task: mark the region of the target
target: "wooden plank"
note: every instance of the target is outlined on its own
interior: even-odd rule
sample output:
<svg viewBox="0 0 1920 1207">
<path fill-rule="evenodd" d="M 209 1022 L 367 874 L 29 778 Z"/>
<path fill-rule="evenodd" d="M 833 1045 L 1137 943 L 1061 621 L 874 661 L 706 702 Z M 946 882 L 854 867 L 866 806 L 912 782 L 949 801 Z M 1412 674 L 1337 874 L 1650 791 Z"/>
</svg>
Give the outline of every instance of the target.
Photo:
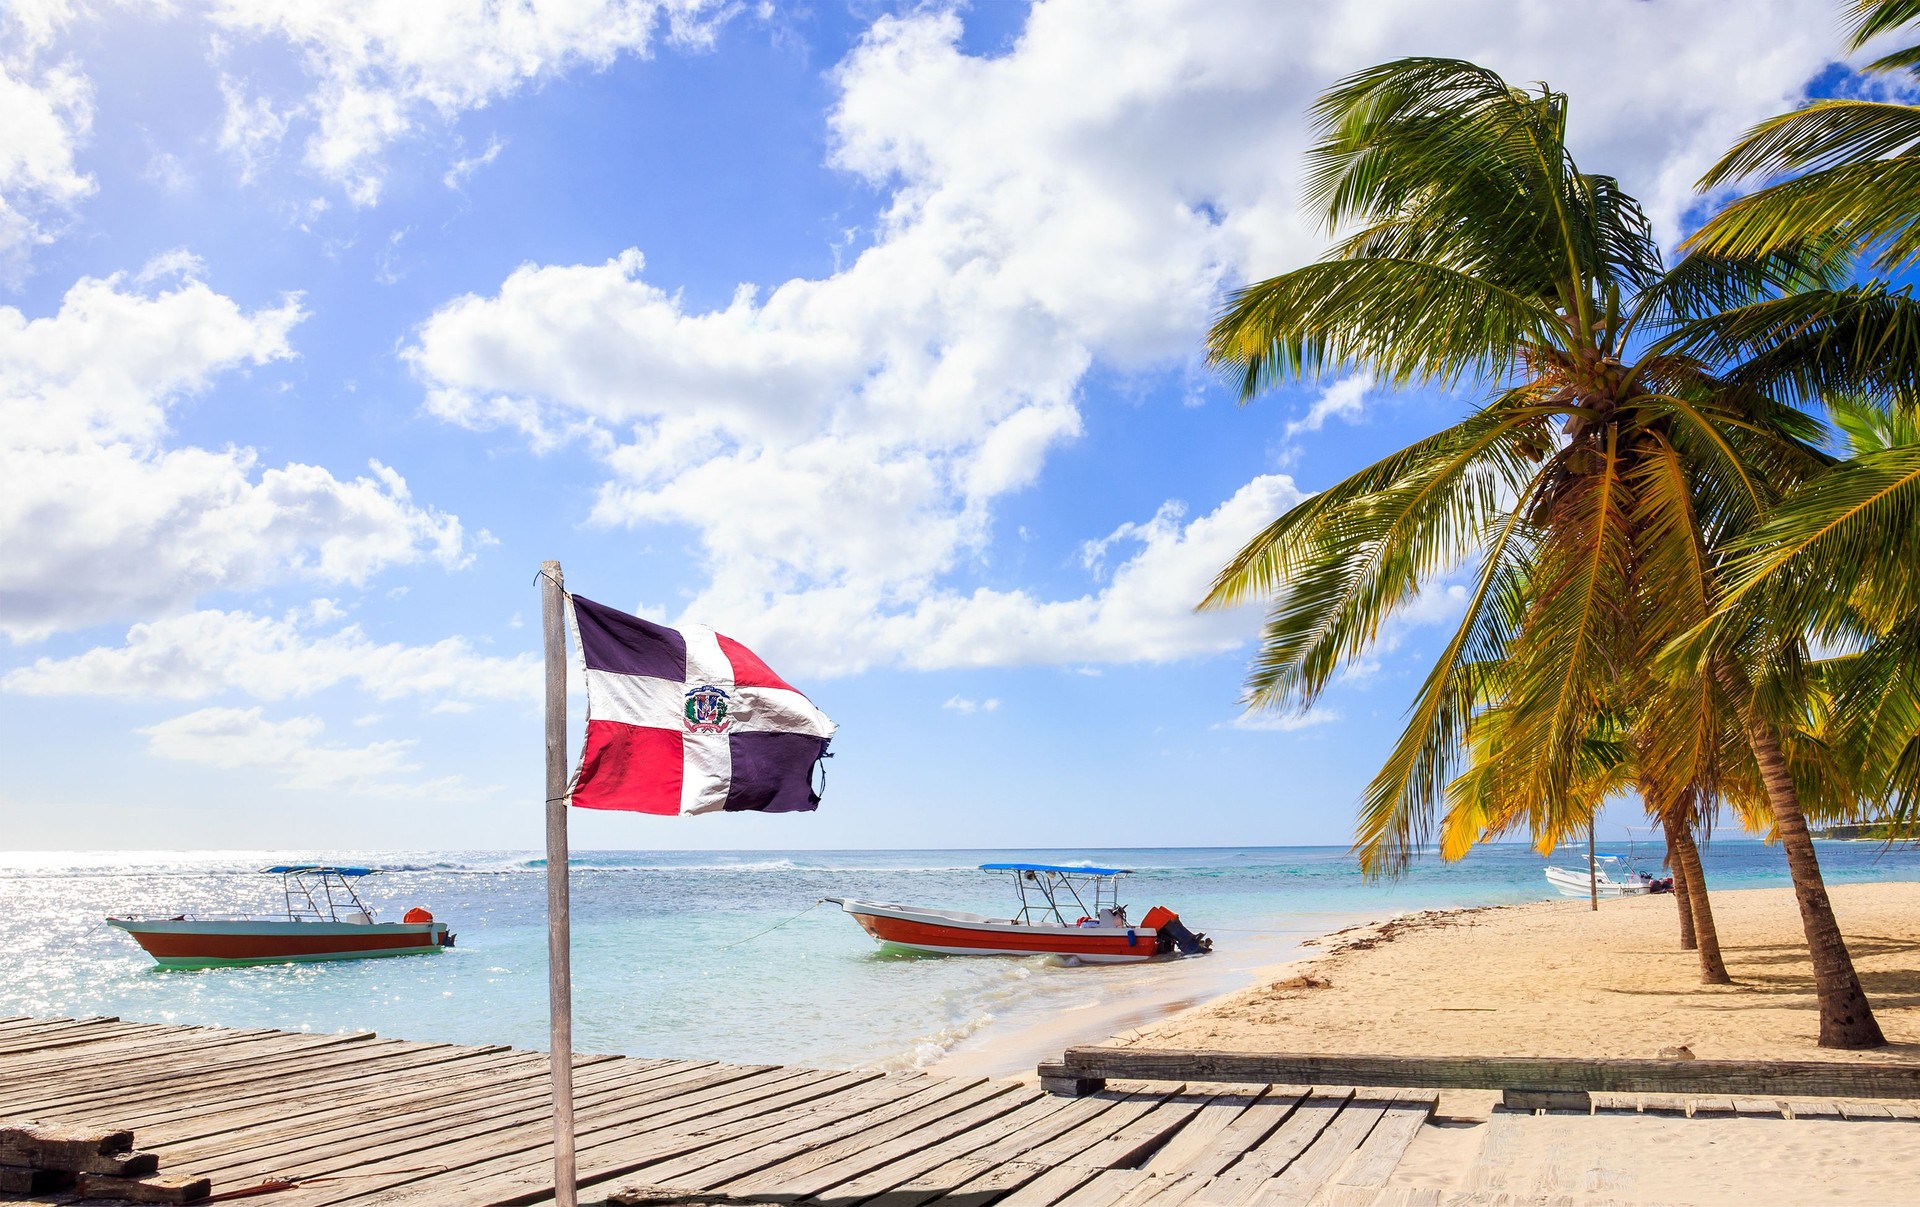
<svg viewBox="0 0 1920 1207">
<path fill-rule="evenodd" d="M 1391 1102 L 1356 1094 L 1309 1145 L 1277 1175 L 1259 1182 L 1244 1201 L 1266 1207 L 1294 1207 L 1308 1201 L 1350 1161 L 1366 1138 L 1383 1118 Z"/>
<path fill-rule="evenodd" d="M 1137 1190 L 1152 1176 L 1138 1169 L 1102 1170 L 1057 1202 L 1064 1207 L 1113 1207 L 1121 1200 Z"/>
<path fill-rule="evenodd" d="M 24 1018 L 8 1030 L 5 1037 L 9 1042 L 16 1037 L 74 1031 L 81 1029 L 117 1025 L 125 1021 L 116 1016 L 85 1016 L 70 1018 Z"/>
<path fill-rule="evenodd" d="M 1008 1126 L 995 1128 L 998 1135 L 984 1146 L 899 1184 L 875 1202 L 888 1207 L 912 1207 L 938 1199 L 946 1207 L 986 1203 L 1044 1173 L 1052 1151 L 1077 1151 L 1084 1143 L 1067 1138 L 1088 1128 L 1090 1122 L 1122 1100 L 1123 1096 L 1108 1095 L 1070 1102 L 1048 1112 L 1025 1113 L 1038 1103 L 1024 1109 L 1020 1117 L 1004 1121 Z"/>
<path fill-rule="evenodd" d="M 71 1061 L 83 1055 L 73 1049 L 91 1046 L 95 1052 L 155 1046 L 169 1038 L 218 1037 L 220 1029 L 199 1026 L 143 1023 L 122 1021 L 93 1028 L 75 1030 L 43 1037 L 26 1037 L 0 1044 L 0 1051 L 17 1067 L 26 1068 Z"/>
<path fill-rule="evenodd" d="M 1273 1086 L 1266 1089 L 1225 1124 L 1187 1141 L 1175 1136 L 1162 1152 L 1149 1159 L 1146 1166 L 1158 1175 L 1189 1173 L 1210 1177 L 1219 1174 L 1275 1131 L 1309 1095 L 1305 1088 Z"/>
<path fill-rule="evenodd" d="M 1298 1105 L 1279 1128 L 1224 1171 L 1225 1175 L 1248 1184 L 1250 1197 L 1253 1183 L 1280 1175 L 1312 1148 L 1336 1121 L 1347 1121 L 1350 1130 L 1355 1104 L 1353 1089 L 1317 1089 Z"/>
<path fill-rule="evenodd" d="M 48 1110 L 80 1112 L 108 1104 L 133 1106 L 155 1125 L 203 1115 L 200 1101 L 217 1098 L 225 1109 L 236 1110 L 264 1098 L 282 1102 L 310 1090 L 326 1089 L 334 1102 L 346 1103 L 368 1093 L 393 1092 L 396 1077 L 431 1077 L 436 1069 L 513 1051 L 505 1048 L 472 1049 L 435 1045 L 414 1045 L 391 1041 L 375 1041 L 364 1044 L 342 1043 L 339 1048 L 261 1062 L 250 1074 L 244 1069 L 213 1070 L 201 1077 L 189 1073 L 126 1084 L 97 1087 L 70 1098 L 49 1100 Z"/>
<path fill-rule="evenodd" d="M 1207 1101 L 1209 1096 L 1175 1094 L 1169 1095 L 1118 1127 L 1113 1127 L 1111 1114 L 1096 1121 L 1112 1133 L 1057 1163 L 1001 1200 L 997 1207 L 1045 1207 L 1079 1193 L 1102 1172 L 1125 1167 L 1139 1178 L 1107 1179 L 1101 1186 L 1085 1191 L 1089 1199 L 1131 1194 L 1153 1179 L 1136 1167 L 1186 1125 Z"/>
<path fill-rule="evenodd" d="M 312 1042 L 294 1046 L 280 1045 L 249 1050 L 225 1049 L 206 1054 L 183 1053 L 178 1056 L 140 1062 L 138 1081 L 144 1086 L 179 1077 L 184 1071 L 215 1079 L 225 1072 L 244 1075 L 249 1071 L 281 1064 L 313 1060 L 329 1049 L 339 1049 L 358 1044 L 368 1044 L 376 1048 L 399 1048 L 405 1041 L 383 1040 L 368 1031 L 312 1037 Z M 72 1087 L 75 1095 L 87 1093 L 92 1083 L 106 1084 L 133 1079 L 130 1066 L 115 1062 L 89 1062 L 83 1074 L 66 1076 L 61 1083 Z"/>
<path fill-rule="evenodd" d="M 802 1197 L 829 1197 L 830 1188 L 853 1182 L 882 1167 L 906 1168 L 912 1157 L 1012 1113 L 1033 1099 L 1031 1091 L 987 1095 L 954 1112 L 930 1113 L 910 1129 L 897 1129 L 887 1138 L 870 1142 L 844 1143 L 837 1146 L 831 1159 L 804 1170 L 784 1166 L 764 1172 L 729 1189 L 734 1195 L 777 1195 L 783 1200 Z M 911 1175 L 906 1174 L 868 1193 L 876 1193 Z"/>
<path fill-rule="evenodd" d="M 24 1037 L 11 1043 L 0 1041 L 0 1057 L 18 1057 L 31 1054 L 47 1053 L 89 1045 L 105 1044 L 122 1037 L 144 1036 L 150 1034 L 151 1024 L 111 1023 L 94 1028 L 78 1029 L 42 1037 Z M 175 1030 L 184 1031 L 189 1029 L 182 1027 Z"/>
<path fill-rule="evenodd" d="M 11 1042 L 15 1039 L 30 1036 L 69 1032 L 79 1028 L 92 1027 L 121 1022 L 117 1016 L 92 1016 L 81 1018 L 38 1018 L 22 1016 L 11 1020 L 0 1020 L 0 1041 Z"/>
<path fill-rule="evenodd" d="M 51 1105 L 111 1093 L 117 1098 L 129 1088 L 158 1091 L 161 1086 L 186 1079 L 199 1079 L 225 1072 L 255 1072 L 276 1066 L 283 1062 L 310 1059 L 318 1049 L 373 1040 L 371 1032 L 328 1037 L 322 1042 L 291 1045 L 266 1040 L 175 1052 L 159 1056 L 123 1056 L 53 1072 L 15 1083 L 21 1091 L 34 1093 Z"/>
<path fill-rule="evenodd" d="M 644 1110 L 637 1114 L 619 1102 L 595 1111 L 582 1131 L 582 1183 L 603 1183 L 657 1163 L 704 1154 L 714 1159 L 752 1147 L 790 1118 L 832 1118 L 842 1110 L 856 1111 L 871 1103 L 871 1086 L 885 1077 L 870 1071 L 834 1073 L 808 1070 L 788 1070 L 801 1074 L 783 1081 L 776 1093 L 751 1093 L 683 1117 L 659 1119 Z M 480 1185 L 489 1192 L 504 1190 L 519 1198 L 543 1189 L 535 1170 L 524 1168 L 498 1170 Z"/>
<path fill-rule="evenodd" d="M 503 1068 L 506 1057 L 420 1064 L 424 1056 L 370 1061 L 349 1073 L 333 1069 L 330 1079 L 314 1081 L 277 1076 L 254 1088 L 236 1087 L 206 1093 L 175 1091 L 171 1097 L 149 1102 L 131 1101 L 118 1109 L 130 1113 L 148 1135 L 176 1145 L 263 1123 L 333 1111 L 339 1117 L 363 1108 L 366 1102 L 427 1091 L 449 1078 L 470 1077 Z M 49 1113 L 54 1116 L 86 1116 L 102 1107 L 63 1108 Z M 219 1098 L 221 1109 L 217 1112 L 206 1109 L 209 1098 Z"/>
<path fill-rule="evenodd" d="M 1204 1104 L 1185 1128 L 1151 1156 L 1142 1168 L 1158 1176 L 1176 1174 L 1216 1145 L 1222 1132 L 1250 1106 L 1269 1090 L 1265 1088 L 1242 1093 L 1218 1095 Z"/>
<path fill-rule="evenodd" d="M 515 1080 L 491 1085 L 492 1099 L 443 1110 L 430 1099 L 413 1103 L 406 1112 L 391 1115 L 363 1113 L 346 1118 L 322 1139 L 308 1139 L 297 1126 L 288 1133 L 223 1126 L 210 1139 L 169 1150 L 205 1171 L 217 1174 L 225 1182 L 249 1178 L 296 1176 L 300 1179 L 347 1176 L 359 1165 L 403 1157 L 415 1166 L 422 1163 L 417 1153 L 451 1145 L 525 1119 L 536 1120 L 546 1112 L 544 1061 L 523 1063 Z"/>
<path fill-rule="evenodd" d="M 195 1160 L 229 1150 L 237 1139 L 244 1142 L 249 1153 L 263 1158 L 282 1151 L 306 1160 L 330 1150 L 339 1141 L 353 1142 L 358 1136 L 382 1142 L 408 1135 L 413 1127 L 435 1125 L 449 1130 L 479 1112 L 520 1096 L 546 1072 L 545 1060 L 521 1058 L 507 1064 L 463 1072 L 456 1077 L 429 1081 L 381 1103 L 378 1110 L 344 1107 L 334 1111 L 312 1109 L 311 1099 L 225 1114 L 197 1126 L 198 1135 L 163 1140 L 180 1159 Z"/>
<path fill-rule="evenodd" d="M 1384 1116 L 1360 1145 L 1347 1164 L 1331 1181 L 1337 1186 L 1372 1188 L 1384 1187 L 1409 1147 L 1432 1116 L 1438 1101 L 1430 1096 L 1424 1098 L 1403 1093 L 1388 1107 Z"/>
<path fill-rule="evenodd" d="M 81 1174 L 78 1180 L 77 1193 L 82 1199 L 107 1199 L 142 1204 L 192 1204 L 207 1198 L 211 1190 L 211 1182 L 205 1177 L 167 1175 L 158 1175 L 142 1178 L 126 1178 L 95 1174 Z"/>
<path fill-rule="evenodd" d="M 382 1114 L 414 1113 L 418 1100 L 446 1093 L 450 1088 L 510 1084 L 536 1062 L 544 1066 L 542 1054 L 510 1050 L 494 1053 L 474 1053 L 452 1050 L 379 1056 L 360 1064 L 329 1070 L 317 1080 L 289 1078 L 272 1082 L 282 1093 L 235 1095 L 228 1100 L 225 1119 L 213 1120 L 193 1112 L 170 1109 L 156 1125 L 177 1142 L 210 1137 L 226 1131 L 315 1114 L 348 1117 L 378 1103 Z M 616 1058 L 581 1058 L 580 1065 L 614 1061 Z"/>
<path fill-rule="evenodd" d="M 1519 1146 L 1521 1129 L 1527 1116 L 1510 1115 L 1496 1111 L 1483 1126 L 1486 1130 L 1479 1149 L 1464 1178 L 1466 1192 L 1480 1194 L 1516 1189 L 1506 1186 L 1515 1166 L 1515 1151 Z"/>
<path fill-rule="evenodd" d="M 183 1028 L 168 1031 L 144 1030 L 104 1039 L 95 1044 L 71 1045 L 27 1062 L 9 1061 L 13 1075 L 23 1083 L 40 1083 L 73 1071 L 99 1067 L 108 1062 L 176 1061 L 193 1053 L 214 1050 L 238 1044 L 286 1042 L 286 1035 L 261 1028 L 224 1032 L 203 1028 Z"/>
<path fill-rule="evenodd" d="M 817 1145 L 810 1145 L 782 1159 L 722 1184 L 729 1196 L 742 1197 L 756 1193 L 805 1194 L 809 1186 L 823 1187 L 832 1183 L 817 1179 L 818 1171 L 860 1151 L 936 1125 L 941 1120 L 1011 1093 L 1014 1088 L 1006 1082 L 978 1081 L 953 1094 L 937 1096 L 874 1123 L 871 1127 L 838 1135 L 824 1136 Z"/>
<path fill-rule="evenodd" d="M 1166 1080 L 1209 1080 L 1460 1089 L 1530 1089 L 1635 1092 L 1920 1099 L 1920 1065 L 1878 1062 L 1594 1059 L 1490 1057 L 1438 1057 L 1220 1052 L 1076 1046 L 1067 1050 L 1062 1063 L 1067 1076 Z"/>
<path fill-rule="evenodd" d="M 650 1163 L 695 1151 L 722 1149 L 765 1126 L 765 1116 L 845 1091 L 882 1075 L 875 1073 L 829 1073 L 811 1070 L 770 1070 L 770 1084 L 777 1082 L 777 1093 L 761 1085 L 742 1086 L 726 1098 L 665 1112 L 619 1103 L 580 1112 L 578 1143 L 581 1184 L 595 1184 L 626 1176 Z M 509 1151 L 467 1164 L 457 1173 L 383 1197 L 382 1201 L 478 1204 L 529 1202 L 552 1195 L 551 1174 L 544 1161 L 547 1140 L 544 1128 L 515 1133 Z"/>
<path fill-rule="evenodd" d="M 1045 1095 L 1038 1099 L 1020 1103 L 1012 1110 L 885 1163 L 818 1193 L 817 1198 L 853 1202 L 871 1199 L 892 1207 L 906 1207 L 906 1201 L 919 1202 L 928 1197 L 924 1189 L 905 1191 L 896 1197 L 887 1193 L 979 1152 L 1036 1122 L 1057 1114 L 1066 1104 Z"/>
<path fill-rule="evenodd" d="M 419 1153 L 430 1150 L 436 1161 L 446 1163 L 463 1144 L 485 1153 L 486 1136 L 526 1123 L 536 1123 L 549 1117 L 550 1101 L 544 1079 L 523 1079 L 495 1093 L 493 1099 L 440 1116 L 426 1111 L 406 1120 L 358 1120 L 349 1131 L 335 1133 L 335 1141 L 318 1147 L 307 1146 L 296 1134 L 285 1150 L 251 1150 L 234 1165 L 224 1166 L 196 1162 L 196 1167 L 227 1176 L 284 1174 L 296 1169 L 302 1177 L 342 1174 L 358 1166 L 372 1167 L 380 1163 L 419 1163 Z M 715 1072 L 664 1087 L 650 1082 L 631 1095 L 637 1100 L 655 1102 L 701 1095 L 705 1090 L 738 1082 L 742 1076 L 762 1071 L 740 1066 L 718 1066 Z M 580 1101 L 621 1093 L 628 1088 L 615 1069 L 607 1082 L 592 1084 L 591 1095 L 583 1088 Z"/>
<path fill-rule="evenodd" d="M 700 1151 L 649 1163 L 631 1175 L 634 1183 L 688 1190 L 714 1190 L 831 1143 L 851 1137 L 869 1137 L 881 1125 L 988 1084 L 985 1079 L 934 1078 L 921 1074 L 892 1074 L 787 1115 L 776 1123 L 757 1130 L 749 1142 L 729 1146 L 726 1156 Z"/>
<path fill-rule="evenodd" d="M 551 1193 L 549 1090 L 542 1084 L 509 1111 L 479 1127 L 468 1127 L 454 1142 L 436 1144 L 423 1153 L 418 1140 L 348 1164 L 354 1178 L 365 1179 L 366 1192 L 378 1191 L 399 1201 L 423 1195 L 433 1201 L 483 1202 L 469 1184 L 516 1173 L 541 1193 Z M 722 1122 L 730 1115 L 775 1108 L 792 1096 L 775 1092 L 784 1086 L 815 1082 L 825 1075 L 765 1066 L 719 1065 L 699 1081 L 623 1095 L 617 1086 L 577 1087 L 577 1141 L 583 1153 L 589 1136 L 612 1127 L 630 1128 L 643 1119 L 650 1130 L 643 1137 L 652 1140 L 685 1131 L 692 1121 Z M 340 1195 L 325 1189 L 289 1202 L 289 1206 L 339 1201 Z M 424 1173 L 441 1175 L 424 1191 L 414 1186 Z M 424 1157 L 436 1168 L 420 1168 Z"/>
</svg>

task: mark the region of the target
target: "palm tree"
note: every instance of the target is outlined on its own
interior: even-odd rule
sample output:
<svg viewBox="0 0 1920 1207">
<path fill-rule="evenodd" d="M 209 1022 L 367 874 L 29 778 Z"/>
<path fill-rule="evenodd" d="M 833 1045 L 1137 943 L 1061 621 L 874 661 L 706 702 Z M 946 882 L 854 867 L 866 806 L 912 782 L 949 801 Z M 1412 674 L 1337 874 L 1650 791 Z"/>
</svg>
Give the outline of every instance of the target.
<svg viewBox="0 0 1920 1207">
<path fill-rule="evenodd" d="M 1414 700 L 1406 729 L 1362 798 L 1355 847 L 1368 873 L 1396 872 L 1431 835 L 1438 806 L 1480 719 L 1497 710 L 1503 796 L 1565 814 L 1577 787 L 1581 749 L 1609 711 L 1691 699 L 1690 711 L 1662 729 L 1659 769 L 1706 765 L 1726 725 L 1716 660 L 1655 676 L 1655 654 L 1714 611 L 1717 551 L 1757 522 L 1780 490 L 1823 467 L 1818 424 L 1765 389 L 1734 380 L 1677 340 L 1732 346 L 1760 339 L 1750 328 L 1695 330 L 1698 320 L 1838 285 L 1841 262 L 1820 244 L 1747 259 L 1695 254 L 1667 269 L 1639 205 L 1609 177 L 1580 172 L 1565 147 L 1566 97 L 1547 88 L 1514 90 L 1494 73 L 1467 62 L 1415 57 L 1360 72 L 1318 101 L 1307 191 L 1341 239 L 1325 259 L 1237 292 L 1209 335 L 1210 359 L 1238 374 L 1244 398 L 1274 383 L 1353 363 L 1395 384 L 1491 381 L 1495 392 L 1464 420 L 1352 475 L 1280 516 L 1221 571 L 1203 607 L 1228 607 L 1256 596 L 1274 600 L 1247 687 L 1251 704 L 1309 708 L 1338 668 L 1375 642 L 1382 624 L 1425 586 L 1462 564 L 1474 567 L 1465 613 Z M 1852 968 L 1816 959 L 1823 1046 L 1854 1047 L 1883 1043 Z M 1823 891 L 1798 893 L 1811 934 L 1844 948 Z M 1798 888 L 1819 887 L 1818 868 L 1790 859 Z M 1780 360 L 1762 367 L 1783 380 Z"/>
<path fill-rule="evenodd" d="M 1844 458 L 1782 499 L 1766 522 L 1735 541 L 1719 615 L 1692 640 L 1675 647 L 1688 653 L 1736 634 L 1769 629 L 1808 635 L 1835 655 L 1802 671 L 1817 679 L 1817 714 L 1799 725 L 1786 717 L 1783 732 L 1806 731 L 1801 761 L 1819 772 L 1795 776 L 1795 790 L 1825 816 L 1840 821 L 1870 816 L 1908 827 L 1920 816 L 1920 577 L 1913 568 L 1920 563 L 1920 415 L 1911 409 L 1890 411 L 1844 396 L 1828 406 L 1843 435 Z M 1797 688 L 1765 692 L 1770 701 L 1797 702 Z"/>
<path fill-rule="evenodd" d="M 1580 832 L 1591 835 L 1591 826 L 1607 798 L 1637 788 L 1649 814 L 1664 830 L 1680 924 L 1682 950 L 1697 950 L 1703 983 L 1730 984 L 1720 947 L 1694 831 L 1704 823 L 1699 784 L 1672 791 L 1649 767 L 1648 721 L 1612 708 L 1595 717 L 1595 727 L 1580 743 L 1566 796 L 1552 803 L 1513 793 L 1515 765 L 1527 761 L 1511 749 L 1507 728 L 1515 713 L 1509 708 L 1497 705 L 1476 712 L 1469 743 L 1470 766 L 1447 786 L 1447 810 L 1439 828 L 1442 859 L 1462 859 L 1474 845 L 1526 828 L 1543 855 Z M 1497 678 L 1497 668 L 1489 668 L 1488 679 Z"/>
<path fill-rule="evenodd" d="M 1815 359 L 1858 366 L 1848 386 L 1862 394 L 1828 401 L 1852 455 L 1787 500 L 1770 523 L 1747 539 L 1724 608 L 1749 607 L 1758 593 L 1776 620 L 1816 631 L 1825 644 L 1859 650 L 1835 674 L 1833 730 L 1851 752 L 1869 805 L 1879 805 L 1895 822 L 1910 822 L 1920 805 L 1920 584 L 1913 572 L 1920 528 L 1920 432 L 1914 420 L 1920 391 L 1920 319 L 1907 292 L 1872 283 L 1809 307 L 1822 315 L 1759 307 L 1727 326 L 1721 337 L 1726 348 L 1789 341 Z M 1920 106 L 1863 99 L 1821 100 L 1755 126 L 1701 181 L 1702 188 L 1795 172 L 1800 174 L 1733 203 L 1692 238 L 1691 244 L 1717 254 L 1751 254 L 1833 239 L 1873 256 L 1873 268 L 1892 273 L 1920 260 Z M 1853 47 L 1920 22 L 1917 0 L 1853 0 L 1846 5 Z M 1868 71 L 1920 75 L 1920 44 L 1882 55 Z"/>
<path fill-rule="evenodd" d="M 1873 250 L 1876 270 L 1890 273 L 1913 264 L 1920 255 L 1920 121 L 1920 106 L 1862 98 L 1822 99 L 1754 126 L 1700 181 L 1701 189 L 1789 173 L 1801 174 L 1729 204 L 1689 241 L 1689 246 L 1721 254 L 1744 255 L 1838 236 L 1856 248 Z M 1858 50 L 1873 38 L 1920 22 L 1920 4 L 1913 0 L 1851 0 L 1845 5 L 1852 49 Z M 1920 74 L 1920 46 L 1910 46 L 1876 59 L 1866 69 L 1877 73 Z"/>
</svg>

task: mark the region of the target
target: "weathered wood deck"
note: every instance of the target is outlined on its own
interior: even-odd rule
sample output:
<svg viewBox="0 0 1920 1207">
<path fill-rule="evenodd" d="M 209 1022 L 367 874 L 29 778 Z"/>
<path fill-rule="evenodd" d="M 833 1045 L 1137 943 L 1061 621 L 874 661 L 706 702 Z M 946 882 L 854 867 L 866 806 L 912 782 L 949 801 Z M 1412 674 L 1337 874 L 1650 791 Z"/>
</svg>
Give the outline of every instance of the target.
<svg viewBox="0 0 1920 1207">
<path fill-rule="evenodd" d="M 1089 1207 L 1372 1202 L 1436 1103 L 1432 1092 L 1206 1084 L 1115 1085 L 1085 1098 L 1060 1098 L 1012 1081 L 580 1055 L 574 1062 L 583 1202 L 597 1202 L 616 1186 L 646 1184 L 699 1194 L 701 1201 L 747 1200 L 874 1207 Z M 216 1195 L 283 1178 L 298 1184 L 254 1199 L 266 1207 L 319 1207 L 326 1204 L 523 1204 L 551 1199 L 546 1061 L 540 1053 L 378 1038 L 84 1020 L 0 1019 L 0 1115 L 73 1125 L 130 1128 L 169 1172 L 211 1176 Z"/>
</svg>

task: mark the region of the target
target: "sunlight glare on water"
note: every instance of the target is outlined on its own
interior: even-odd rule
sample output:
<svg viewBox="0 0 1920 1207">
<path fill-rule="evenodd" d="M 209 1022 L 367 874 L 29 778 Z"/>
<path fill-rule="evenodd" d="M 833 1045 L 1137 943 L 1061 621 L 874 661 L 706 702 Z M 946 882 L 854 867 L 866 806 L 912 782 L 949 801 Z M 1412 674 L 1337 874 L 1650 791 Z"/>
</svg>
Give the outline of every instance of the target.
<svg viewBox="0 0 1920 1207">
<path fill-rule="evenodd" d="M 1427 859 L 1398 883 L 1366 884 L 1342 848 L 879 852 L 590 852 L 573 861 L 575 1047 L 584 1051 L 842 1067 L 924 1067 L 962 1045 L 991 1047 L 1026 1028 L 1084 1016 L 1097 1039 L 1116 1005 L 1142 1017 L 1246 984 L 1257 968 L 1292 958 L 1301 939 L 1365 918 L 1429 908 L 1546 898 L 1541 858 L 1523 847 L 1501 845 L 1450 865 Z M 0 855 L 0 1015 L 114 1015 L 135 1020 L 334 1032 L 369 1030 L 400 1038 L 543 1048 L 547 1037 L 545 866 L 527 852 L 311 852 L 31 853 Z M 1007 916 L 1012 895 L 1006 875 L 977 872 L 978 863 L 1019 859 L 1131 866 L 1121 894 L 1135 918 L 1163 903 L 1218 942 L 1214 956 L 1149 966 L 1074 967 L 1049 959 L 887 956 L 836 906 L 807 907 L 827 895 L 916 903 Z M 280 906 L 279 879 L 256 871 L 276 861 L 355 862 L 391 870 L 362 882 L 362 894 L 384 920 L 422 904 L 459 935 L 456 949 L 432 956 L 183 972 L 158 970 L 130 938 L 101 924 L 106 914 L 270 913 Z M 1920 879 L 1920 853 L 1824 842 L 1820 854 L 1831 880 Z M 1707 856 L 1711 883 L 1726 888 L 1786 883 L 1779 851 L 1754 842 L 1716 841 Z"/>
</svg>

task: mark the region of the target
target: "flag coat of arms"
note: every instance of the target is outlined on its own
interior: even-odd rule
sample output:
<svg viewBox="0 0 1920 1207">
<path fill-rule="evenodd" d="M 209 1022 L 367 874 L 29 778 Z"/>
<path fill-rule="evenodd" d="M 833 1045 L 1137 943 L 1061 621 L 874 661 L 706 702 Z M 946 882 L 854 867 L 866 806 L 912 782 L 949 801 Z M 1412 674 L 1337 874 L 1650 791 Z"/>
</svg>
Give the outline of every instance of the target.
<svg viewBox="0 0 1920 1207">
<path fill-rule="evenodd" d="M 588 704 L 586 741 L 570 790 L 571 803 L 582 807 L 672 815 L 725 811 L 789 812 L 814 810 L 820 799 L 812 786 L 814 767 L 825 755 L 836 725 L 744 645 L 703 626 L 665 627 L 571 594 L 566 609 L 584 671 Z"/>
</svg>

